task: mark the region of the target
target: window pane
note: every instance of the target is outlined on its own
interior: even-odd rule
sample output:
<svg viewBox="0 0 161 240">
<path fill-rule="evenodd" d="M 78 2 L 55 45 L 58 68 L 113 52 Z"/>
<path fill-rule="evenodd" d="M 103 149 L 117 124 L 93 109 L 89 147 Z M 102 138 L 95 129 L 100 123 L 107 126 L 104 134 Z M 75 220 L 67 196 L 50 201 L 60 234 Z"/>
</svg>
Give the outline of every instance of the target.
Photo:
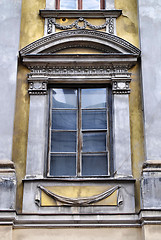
<svg viewBox="0 0 161 240">
<path fill-rule="evenodd" d="M 96 155 L 88 154 L 90 155 L 86 155 L 82 156 L 82 168 L 83 176 L 102 175 L 108 175 L 108 168 L 107 155 L 101 155 L 101 154 Z"/>
<path fill-rule="evenodd" d="M 106 133 L 84 133 L 83 136 L 83 152 L 99 152 L 106 151 Z"/>
<path fill-rule="evenodd" d="M 69 8 L 69 10 L 73 9 L 77 9 L 77 0 L 60 0 L 60 8 L 61 10 L 65 9 L 63 10 L 68 10 Z"/>
<path fill-rule="evenodd" d="M 52 103 L 52 107 L 55 108 L 76 108 L 77 106 L 77 90 L 73 89 L 53 89 Z"/>
<path fill-rule="evenodd" d="M 83 2 L 83 9 L 87 9 L 88 11 L 88 9 L 95 10 L 100 9 L 100 0 L 82 0 Z"/>
<path fill-rule="evenodd" d="M 52 113 L 52 129 L 67 130 L 76 130 L 77 114 L 76 110 L 53 110 Z"/>
<path fill-rule="evenodd" d="M 51 137 L 51 152 L 76 152 L 76 132 L 52 132 Z"/>
<path fill-rule="evenodd" d="M 107 121 L 106 110 L 82 110 L 82 129 L 106 129 L 107 127 Z"/>
<path fill-rule="evenodd" d="M 76 156 L 70 155 L 71 156 L 63 155 L 53 155 L 55 156 L 51 156 L 50 169 L 50 175 L 59 176 L 75 176 L 76 174 Z"/>
<path fill-rule="evenodd" d="M 102 108 L 106 107 L 106 89 L 102 88 L 97 88 L 95 89 L 82 89 L 82 108 Z"/>
</svg>

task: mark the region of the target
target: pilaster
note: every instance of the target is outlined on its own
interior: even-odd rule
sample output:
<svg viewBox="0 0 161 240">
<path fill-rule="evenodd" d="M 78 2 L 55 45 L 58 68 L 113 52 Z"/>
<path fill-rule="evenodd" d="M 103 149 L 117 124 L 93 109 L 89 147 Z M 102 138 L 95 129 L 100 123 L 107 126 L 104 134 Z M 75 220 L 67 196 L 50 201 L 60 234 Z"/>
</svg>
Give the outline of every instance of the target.
<svg viewBox="0 0 161 240">
<path fill-rule="evenodd" d="M 28 178 L 33 177 L 31 178 L 43 177 L 44 171 L 44 163 L 45 155 L 47 147 L 46 145 L 47 133 L 47 111 L 48 107 L 47 102 L 47 83 L 44 81 L 38 81 L 34 82 L 29 82 L 29 89 L 28 91 L 30 95 L 30 110 L 29 121 L 28 140 L 27 157 L 26 174 L 26 178 Z"/>
<path fill-rule="evenodd" d="M 113 126 L 114 130 L 113 131 L 114 135 L 113 137 L 114 147 L 113 145 L 114 153 L 114 159 L 115 169 L 114 171 L 116 176 L 131 176 L 132 178 L 131 156 L 130 134 L 130 130 L 129 109 L 129 95 L 130 91 L 129 84 L 130 79 L 124 80 L 124 81 L 120 79 L 116 81 L 116 77 L 113 81 L 113 102 L 114 106 L 113 115 Z"/>
</svg>

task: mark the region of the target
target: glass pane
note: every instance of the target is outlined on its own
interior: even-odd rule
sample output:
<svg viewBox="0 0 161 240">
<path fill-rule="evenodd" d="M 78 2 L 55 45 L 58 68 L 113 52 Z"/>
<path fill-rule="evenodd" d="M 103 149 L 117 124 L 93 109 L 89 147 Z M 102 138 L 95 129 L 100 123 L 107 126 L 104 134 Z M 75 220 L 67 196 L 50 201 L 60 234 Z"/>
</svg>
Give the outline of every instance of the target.
<svg viewBox="0 0 161 240">
<path fill-rule="evenodd" d="M 82 156 L 82 172 L 83 176 L 101 175 L 108 175 L 108 166 L 107 155 L 94 155 L 90 154 L 92 155 L 86 155 Z"/>
<path fill-rule="evenodd" d="M 56 129 L 69 130 L 76 130 L 77 114 L 76 110 L 53 110 L 52 113 L 52 129 Z"/>
<path fill-rule="evenodd" d="M 76 152 L 76 132 L 52 132 L 51 137 L 51 152 Z"/>
<path fill-rule="evenodd" d="M 60 8 L 61 10 L 65 10 L 69 9 L 69 10 L 73 9 L 77 9 L 77 0 L 60 0 Z"/>
<path fill-rule="evenodd" d="M 106 133 L 84 133 L 83 136 L 83 152 L 99 152 L 106 151 Z"/>
<path fill-rule="evenodd" d="M 55 156 L 51 156 L 50 169 L 50 175 L 57 176 L 75 176 L 76 174 L 76 156 L 58 155 L 53 155 Z"/>
<path fill-rule="evenodd" d="M 52 107 L 55 108 L 76 108 L 77 106 L 77 90 L 73 89 L 53 89 L 52 103 Z"/>
<path fill-rule="evenodd" d="M 106 89 L 104 88 L 97 88 L 95 89 L 82 89 L 82 108 L 105 108 L 106 106 Z"/>
<path fill-rule="evenodd" d="M 88 9 L 95 10 L 100 9 L 100 0 L 89 0 L 91 1 L 87 0 L 82 0 L 83 2 L 83 9 L 85 9 L 90 10 Z"/>
<path fill-rule="evenodd" d="M 82 110 L 82 129 L 106 129 L 107 127 L 107 121 L 106 110 Z"/>
</svg>

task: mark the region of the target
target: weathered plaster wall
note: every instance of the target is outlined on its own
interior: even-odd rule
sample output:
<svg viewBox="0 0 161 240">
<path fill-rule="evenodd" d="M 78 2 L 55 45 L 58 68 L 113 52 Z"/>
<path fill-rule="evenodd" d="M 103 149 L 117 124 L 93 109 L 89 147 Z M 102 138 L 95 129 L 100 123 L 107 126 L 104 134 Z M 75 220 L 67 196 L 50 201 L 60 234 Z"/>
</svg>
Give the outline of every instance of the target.
<svg viewBox="0 0 161 240">
<path fill-rule="evenodd" d="M 69 229 L 15 229 L 13 232 L 13 240 L 26 240 L 30 239 L 35 240 L 46 240 L 46 239 L 50 240 L 54 239 L 55 240 L 78 240 L 76 239 L 83 240 L 87 240 L 85 239 L 92 240 L 103 240 L 110 239 L 121 240 L 125 239 L 132 240 L 142 240 L 141 236 L 141 232 L 140 228 L 91 228 L 87 228 L 81 229 L 75 228 L 71 228 Z"/>
<path fill-rule="evenodd" d="M 130 85 L 131 91 L 129 99 L 130 107 L 130 117 L 131 139 L 131 151 L 132 157 L 133 175 L 136 180 L 136 207 L 139 208 L 140 202 L 139 204 L 140 194 L 140 182 L 142 165 L 144 160 L 144 143 L 143 120 L 142 101 L 141 94 L 141 90 L 140 67 L 140 63 L 139 63 L 129 71 L 132 72 L 132 80 Z M 137 0 L 115 0 L 115 9 L 122 9 L 122 14 L 116 21 L 116 25 L 117 35 L 122 38 L 128 41 L 134 45 L 139 48 L 139 40 L 138 21 L 137 4 Z"/>
<path fill-rule="evenodd" d="M 161 238 L 161 226 L 159 225 L 146 225 L 143 227 L 143 231 L 144 239 L 147 240 L 160 240 Z"/>
<path fill-rule="evenodd" d="M 1 55 L 0 64 L 0 80 L 1 84 L 0 91 L 0 147 L 0 160 L 4 160 L 7 159 L 12 160 L 12 150 L 13 128 L 14 120 L 15 104 L 16 86 L 17 76 L 16 78 L 17 72 L 17 67 L 18 53 L 20 30 L 21 6 L 21 0 L 1 0 L 0 3 L 0 57 Z"/>
<path fill-rule="evenodd" d="M 26 162 L 27 146 L 28 128 L 29 108 L 29 97 L 27 89 L 28 89 L 27 76 L 28 71 L 26 67 L 25 67 L 19 62 L 17 80 L 16 104 L 15 118 L 14 127 L 13 150 L 13 160 L 15 164 L 16 168 L 17 182 L 17 210 L 21 210 L 22 198 L 22 180 L 25 175 Z M 20 49 L 32 42 L 42 37 L 44 33 L 44 21 L 39 15 L 39 9 L 45 9 L 45 0 L 22 0 L 22 14 L 21 23 L 20 42 L 19 49 Z"/>
<path fill-rule="evenodd" d="M 13 239 L 12 236 L 13 231 L 12 230 L 12 226 L 0 226 L 0 239 L 3 240 L 12 240 Z"/>
<path fill-rule="evenodd" d="M 161 190 L 160 185 L 161 177 L 160 173 L 161 169 L 161 109 L 161 82 L 160 84 L 161 72 L 160 68 L 161 62 L 161 33 L 160 29 L 161 23 L 161 17 L 160 13 L 161 9 L 161 4 L 160 0 L 143 0 L 138 2 L 139 10 L 140 32 L 140 37 L 142 56 L 141 68 L 142 72 L 143 100 L 144 98 L 144 112 L 145 134 L 146 158 L 146 164 L 144 165 L 144 169 L 142 181 L 142 208 L 155 208 L 157 209 L 161 207 L 161 198 L 160 194 Z"/>
<path fill-rule="evenodd" d="M 138 0 L 139 9 L 140 31 L 140 36 L 142 55 L 142 80 L 143 88 L 144 106 L 145 128 L 146 152 L 146 160 L 161 160 L 161 121 L 160 123 L 161 115 L 161 85 L 160 81 L 161 77 L 161 67 L 160 69 L 161 61 L 161 33 L 160 29 L 161 23 L 161 0 Z"/>
</svg>

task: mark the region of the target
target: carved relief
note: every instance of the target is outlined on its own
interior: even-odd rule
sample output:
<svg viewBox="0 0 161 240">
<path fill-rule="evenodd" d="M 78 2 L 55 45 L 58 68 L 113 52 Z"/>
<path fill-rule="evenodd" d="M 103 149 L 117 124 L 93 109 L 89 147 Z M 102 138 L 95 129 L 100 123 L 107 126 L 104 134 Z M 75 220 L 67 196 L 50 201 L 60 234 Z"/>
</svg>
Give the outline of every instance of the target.
<svg viewBox="0 0 161 240">
<path fill-rule="evenodd" d="M 47 94 L 47 82 L 39 82 L 35 81 L 37 82 L 29 82 L 29 86 L 28 93 L 31 95 L 42 95 Z"/>
<path fill-rule="evenodd" d="M 52 33 L 53 23 L 52 18 L 48 18 L 47 21 L 47 34 L 51 34 Z"/>
<path fill-rule="evenodd" d="M 112 88 L 113 94 L 129 94 L 130 92 L 129 84 L 129 80 L 127 81 L 121 81 L 123 82 L 119 81 L 113 81 Z"/>
<path fill-rule="evenodd" d="M 109 33 L 113 34 L 114 32 L 114 22 L 113 18 L 108 18 L 105 22 L 104 24 L 100 25 L 94 25 L 90 24 L 87 20 L 82 17 L 80 17 L 71 24 L 69 25 L 61 25 L 57 23 L 50 18 L 48 18 L 47 31 L 48 34 L 52 33 L 52 24 L 58 29 L 64 30 L 68 30 L 74 28 L 79 29 L 77 30 L 82 29 L 86 29 L 87 26 L 92 29 L 97 30 L 101 30 L 105 28 L 106 28 L 107 25 L 109 25 Z M 82 24 L 83 22 L 83 26 Z"/>
<path fill-rule="evenodd" d="M 113 18 L 109 18 L 109 24 L 108 22 L 109 28 L 109 32 L 110 34 L 114 34 L 114 19 Z"/>
<path fill-rule="evenodd" d="M 113 204 L 118 206 L 124 203 L 120 191 L 121 186 L 115 186 L 101 193 L 89 197 L 85 197 L 71 198 L 59 195 L 49 190 L 48 190 L 47 186 L 46 188 L 42 186 L 38 186 L 38 188 L 55 201 L 57 201 L 61 203 L 61 205 L 74 206 L 88 206 L 92 204 L 94 204 L 103 200 L 110 197 L 113 193 L 116 193 L 116 199 Z M 35 199 L 35 203 L 39 206 L 41 206 L 41 199 L 40 194 L 36 194 Z"/>
</svg>

